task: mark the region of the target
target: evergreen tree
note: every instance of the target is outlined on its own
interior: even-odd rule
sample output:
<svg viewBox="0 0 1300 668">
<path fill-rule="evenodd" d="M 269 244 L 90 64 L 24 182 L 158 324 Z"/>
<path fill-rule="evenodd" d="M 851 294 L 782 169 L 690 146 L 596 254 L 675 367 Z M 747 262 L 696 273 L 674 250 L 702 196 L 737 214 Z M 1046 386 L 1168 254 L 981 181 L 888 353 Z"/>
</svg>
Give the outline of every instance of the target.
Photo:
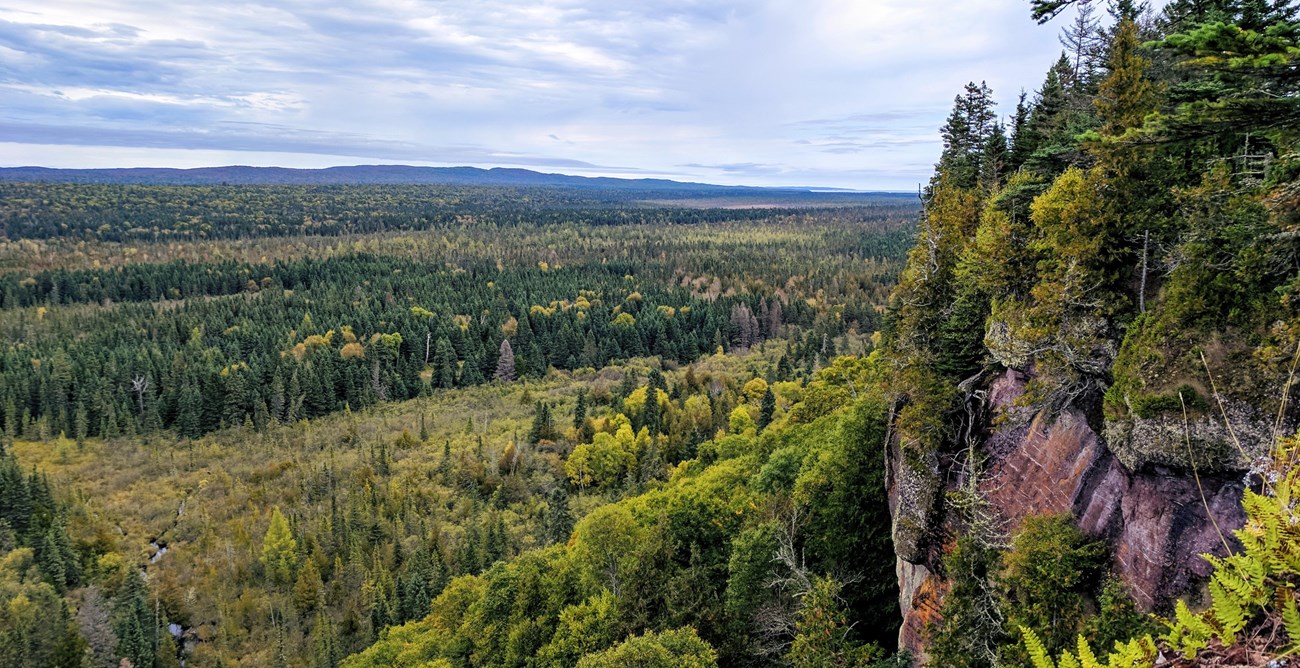
<svg viewBox="0 0 1300 668">
<path fill-rule="evenodd" d="M 572 426 L 576 429 L 581 429 L 586 419 L 587 409 L 587 390 L 584 388 L 579 391 L 576 401 Z"/>
<path fill-rule="evenodd" d="M 326 612 L 322 609 L 317 612 L 312 628 L 311 635 L 315 668 L 337 668 L 343 653 L 336 637 L 333 623 Z"/>
<path fill-rule="evenodd" d="M 990 149 L 990 140 L 997 126 L 991 90 L 983 83 L 977 85 L 972 82 L 967 84 L 963 92 L 955 98 L 953 110 L 941 130 L 944 149 L 936 169 L 946 175 L 953 187 L 971 189 L 976 186 L 983 170 L 983 158 Z M 931 182 L 930 191 L 936 186 L 937 182 Z M 1005 140 L 1002 152 L 1005 152 Z"/>
<path fill-rule="evenodd" d="M 316 566 L 314 558 L 307 558 L 300 570 L 293 589 L 293 598 L 295 607 L 304 615 L 317 609 L 322 603 L 323 584 L 319 570 Z"/>
<path fill-rule="evenodd" d="M 462 366 L 460 376 L 458 380 L 460 386 L 465 387 L 471 387 L 483 383 L 484 381 L 480 358 L 473 352 L 467 353 Z"/>
<path fill-rule="evenodd" d="M 529 443 L 535 444 L 542 440 L 554 440 L 556 435 L 555 430 L 551 407 L 549 403 L 538 401 L 535 406 L 535 411 L 534 420 L 528 436 Z"/>
<path fill-rule="evenodd" d="M 181 394 L 175 422 L 177 433 L 184 438 L 197 438 L 203 434 L 203 422 L 202 418 L 203 404 L 202 396 L 193 384 L 187 383 Z"/>
<path fill-rule="evenodd" d="M 292 581 L 297 559 L 297 542 L 293 536 L 287 520 L 277 506 L 273 510 L 269 525 L 263 541 L 260 559 L 268 579 L 275 584 L 284 585 Z"/>
<path fill-rule="evenodd" d="M 762 397 L 759 417 L 757 425 L 760 432 L 766 429 L 772 421 L 774 417 L 776 406 L 776 399 L 771 387 L 768 387 Z"/>
<path fill-rule="evenodd" d="M 458 361 L 451 343 L 446 337 L 440 337 L 437 341 L 433 363 L 433 383 L 435 387 L 445 389 L 456 386 L 457 367 Z"/>
<path fill-rule="evenodd" d="M 500 381 L 511 382 L 517 378 L 515 357 L 509 339 L 503 339 L 499 351 L 498 361 L 494 378 Z"/>
<path fill-rule="evenodd" d="M 1016 108 L 1012 118 L 1011 133 L 1007 163 L 1008 171 L 1016 171 L 1025 163 L 1037 148 L 1029 128 L 1030 106 L 1027 102 L 1027 94 L 1022 90 L 1019 96 Z"/>
<path fill-rule="evenodd" d="M 118 640 L 117 650 L 118 655 L 130 661 L 132 665 L 143 666 L 152 666 L 154 660 L 153 641 L 154 631 L 157 626 L 149 604 L 148 590 L 142 575 L 135 569 L 130 569 L 115 603 L 114 610 L 115 621 L 114 627 Z"/>
</svg>

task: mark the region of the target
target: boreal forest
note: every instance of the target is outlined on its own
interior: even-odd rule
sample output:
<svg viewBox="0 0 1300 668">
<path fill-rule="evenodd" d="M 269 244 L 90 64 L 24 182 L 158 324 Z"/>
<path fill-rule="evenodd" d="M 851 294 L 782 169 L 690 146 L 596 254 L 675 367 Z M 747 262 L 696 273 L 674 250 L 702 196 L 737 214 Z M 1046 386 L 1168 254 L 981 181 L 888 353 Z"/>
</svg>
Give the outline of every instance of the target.
<svg viewBox="0 0 1300 668">
<path fill-rule="evenodd" d="M 1281 0 L 1031 0 L 1023 18 L 1059 35 L 1063 53 L 1021 92 L 972 82 L 956 93 L 931 178 L 914 193 L 741 189 L 649 182 L 448 183 L 283 181 L 179 181 L 160 173 L 119 177 L 15 171 L 0 182 L 0 667 L 567 668 L 1129 668 L 1292 665 L 1300 639 L 1300 411 L 1293 396 L 1300 359 L 1300 6 Z"/>
</svg>

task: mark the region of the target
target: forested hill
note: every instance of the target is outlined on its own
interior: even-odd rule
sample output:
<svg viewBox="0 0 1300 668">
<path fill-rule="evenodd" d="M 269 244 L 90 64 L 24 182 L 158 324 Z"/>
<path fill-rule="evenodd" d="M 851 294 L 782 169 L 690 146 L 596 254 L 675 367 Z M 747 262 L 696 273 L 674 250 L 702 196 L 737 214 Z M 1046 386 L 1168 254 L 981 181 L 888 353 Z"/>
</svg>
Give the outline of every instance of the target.
<svg viewBox="0 0 1300 668">
<path fill-rule="evenodd" d="M 824 194 L 855 194 L 851 191 L 804 187 L 769 188 L 741 186 L 729 186 L 651 178 L 588 177 L 536 171 L 518 168 L 434 167 L 399 165 L 357 165 L 312 169 L 300 169 L 275 167 L 230 166 L 185 169 L 159 168 L 57 169 L 38 167 L 16 167 L 0 168 L 0 181 L 23 182 L 167 185 L 348 185 L 371 184 L 396 185 L 458 185 L 537 186 L 654 191 L 702 196 L 747 195 L 777 196 L 815 193 Z M 896 197 L 915 197 L 910 193 L 888 193 Z"/>
<path fill-rule="evenodd" d="M 313 185 L 370 184 L 507 185 L 554 186 L 631 187 L 690 191 L 726 189 L 722 186 L 657 179 L 595 178 L 533 171 L 519 168 L 433 167 L 398 165 L 357 165 L 312 169 L 301 169 L 277 167 L 227 166 L 184 169 L 158 168 L 58 169 L 38 167 L 0 168 L 0 180 L 11 181 L 65 183 L 168 184 L 212 185 L 217 184 L 259 185 L 274 184 Z M 750 188 L 734 188 L 742 191 Z"/>
</svg>

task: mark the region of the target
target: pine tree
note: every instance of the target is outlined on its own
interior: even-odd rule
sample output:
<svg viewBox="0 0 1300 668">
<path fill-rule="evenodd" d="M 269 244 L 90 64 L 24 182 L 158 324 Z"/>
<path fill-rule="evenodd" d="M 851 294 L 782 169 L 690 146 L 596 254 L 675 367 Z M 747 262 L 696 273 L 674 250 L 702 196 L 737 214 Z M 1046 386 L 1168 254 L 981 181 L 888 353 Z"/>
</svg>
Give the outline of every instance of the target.
<svg viewBox="0 0 1300 668">
<path fill-rule="evenodd" d="M 66 593 L 67 587 L 67 575 L 64 568 L 63 558 L 51 530 L 45 534 L 36 552 L 37 564 L 46 578 L 60 594 Z"/>
<path fill-rule="evenodd" d="M 1027 103 L 1027 95 L 1023 89 L 1019 96 L 1015 112 L 1012 118 L 1011 133 L 1007 167 L 1009 171 L 1016 171 L 1026 162 L 1036 149 L 1036 145 L 1028 126 L 1030 111 L 1030 107 Z"/>
<path fill-rule="evenodd" d="M 319 570 L 316 566 L 314 559 L 308 558 L 299 573 L 293 589 L 293 597 L 294 603 L 300 613 L 306 614 L 318 608 L 322 603 L 321 596 L 323 592 L 323 584 Z"/>
<path fill-rule="evenodd" d="M 8 440 L 12 441 L 17 436 L 19 428 L 20 416 L 14 396 L 11 392 L 6 395 L 4 411 L 4 433 Z"/>
<path fill-rule="evenodd" d="M 287 520 L 277 506 L 273 510 L 270 522 L 263 541 L 260 560 L 264 567 L 268 579 L 275 584 L 284 585 L 291 582 L 297 559 L 297 542 L 293 536 Z"/>
<path fill-rule="evenodd" d="M 574 520 L 569 508 L 569 498 L 563 487 L 557 487 L 552 493 L 548 500 L 545 518 L 545 528 L 548 541 L 553 544 L 563 543 L 568 540 L 574 525 Z"/>
<path fill-rule="evenodd" d="M 647 387 L 646 399 L 639 415 L 639 426 L 647 428 L 651 435 L 658 435 L 662 430 L 662 411 L 659 400 L 659 389 L 652 384 Z"/>
<path fill-rule="evenodd" d="M 485 380 L 481 368 L 482 362 L 475 352 L 467 352 L 462 367 L 460 376 L 458 380 L 460 386 L 465 387 L 469 387 L 481 384 Z"/>
<path fill-rule="evenodd" d="M 587 393 L 585 387 L 579 391 L 576 402 L 574 411 L 573 426 L 576 429 L 581 429 L 586 419 L 587 407 Z"/>
<path fill-rule="evenodd" d="M 1146 116 L 1157 109 L 1156 87 L 1145 74 L 1151 63 L 1140 51 L 1141 46 L 1136 23 L 1130 19 L 1124 19 L 1117 25 L 1106 66 L 1109 74 L 1101 83 L 1094 102 L 1101 124 L 1100 132 L 1103 136 L 1118 137 L 1131 128 L 1139 127 Z"/>
<path fill-rule="evenodd" d="M 147 585 L 139 571 L 131 568 L 118 596 L 114 607 L 115 619 L 114 627 L 118 640 L 117 651 L 119 656 L 124 657 L 136 666 L 152 666 L 154 657 L 153 646 L 153 632 L 157 625 L 149 605 Z"/>
<path fill-rule="evenodd" d="M 1074 22 L 1063 29 L 1059 39 L 1070 58 L 1072 65 L 1072 78 L 1078 88 L 1088 92 L 1096 79 L 1096 72 L 1103 52 L 1104 42 L 1100 28 L 1100 21 L 1096 16 L 1092 3 L 1085 2 L 1078 5 Z"/>
<path fill-rule="evenodd" d="M 774 417 L 776 406 L 776 399 L 771 387 L 768 387 L 762 397 L 758 422 L 758 428 L 761 433 L 772 421 Z"/>
<path fill-rule="evenodd" d="M 311 633 L 314 654 L 315 668 L 337 668 L 341 659 L 342 651 L 335 634 L 334 626 L 326 611 L 322 609 L 317 612 Z"/>
<path fill-rule="evenodd" d="M 953 110 L 941 130 L 945 148 L 935 169 L 945 175 L 952 186 L 969 190 L 976 186 L 982 171 L 982 162 L 997 124 L 991 90 L 983 83 L 977 85 L 972 82 L 967 84 L 962 94 L 955 97 Z M 929 190 L 933 190 L 938 181 L 932 181 Z"/>
<path fill-rule="evenodd" d="M 516 379 L 515 357 L 509 339 L 503 339 L 499 351 L 498 361 L 494 378 L 500 381 L 511 382 Z"/>
<path fill-rule="evenodd" d="M 74 417 L 74 435 L 75 441 L 79 449 L 84 447 L 89 425 L 89 416 L 84 402 L 79 401 L 76 406 Z"/>
<path fill-rule="evenodd" d="M 805 593 L 800 602 L 800 609 L 796 616 L 795 629 L 796 633 L 787 658 L 796 666 L 811 668 L 834 668 L 840 666 L 853 666 L 868 665 L 873 657 L 873 646 L 857 644 L 851 640 L 850 631 L 852 625 L 840 599 L 841 584 L 829 578 L 819 578 L 812 583 L 811 590 Z"/>
<path fill-rule="evenodd" d="M 197 388 L 191 383 L 187 383 L 181 393 L 175 423 L 177 433 L 184 438 L 197 438 L 203 434 L 202 415 L 203 407 L 202 398 Z"/>
<path fill-rule="evenodd" d="M 553 440 L 555 436 L 555 430 L 551 407 L 548 403 L 539 401 L 535 406 L 535 414 L 533 423 L 529 433 L 528 440 L 530 443 L 535 444 L 542 440 Z"/>
<path fill-rule="evenodd" d="M 433 364 L 433 382 L 435 387 L 445 389 L 454 387 L 456 383 L 457 359 L 451 343 L 446 337 L 441 337 L 437 340 Z"/>
<path fill-rule="evenodd" d="M 273 375 L 270 392 L 270 400 L 268 408 L 271 416 L 275 421 L 279 422 L 285 420 L 286 397 L 284 383 L 278 368 Z"/>
</svg>

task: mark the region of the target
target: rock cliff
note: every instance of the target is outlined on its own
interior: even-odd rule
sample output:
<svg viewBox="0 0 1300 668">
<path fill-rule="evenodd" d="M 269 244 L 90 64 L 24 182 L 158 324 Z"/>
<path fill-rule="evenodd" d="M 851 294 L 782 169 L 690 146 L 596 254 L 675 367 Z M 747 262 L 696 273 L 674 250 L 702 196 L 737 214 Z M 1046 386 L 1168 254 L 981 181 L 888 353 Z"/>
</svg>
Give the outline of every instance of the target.
<svg viewBox="0 0 1300 668">
<path fill-rule="evenodd" d="M 1112 570 L 1123 580 L 1141 609 L 1162 610 L 1176 597 L 1193 590 L 1209 572 L 1209 564 L 1198 556 L 1205 553 L 1223 554 L 1232 532 L 1245 521 L 1240 505 L 1246 466 L 1241 459 L 1220 458 L 1219 465 L 1195 471 L 1163 461 L 1142 461 L 1118 456 L 1106 441 L 1103 421 L 1073 407 L 1055 411 L 1016 406 L 1030 376 L 1009 369 L 984 387 L 987 404 L 980 447 L 987 460 L 981 490 L 1012 531 L 1025 517 L 1041 514 L 1070 513 L 1084 533 L 1107 540 L 1113 553 Z M 895 516 L 900 601 L 904 616 L 899 645 L 924 658 L 927 629 L 938 617 L 947 586 L 940 574 L 943 546 L 951 540 L 951 530 L 945 522 L 940 496 L 916 482 L 915 464 L 901 461 L 896 444 L 890 450 L 890 504 Z M 954 488 L 960 473 L 955 465 L 934 461 L 933 476 L 946 489 Z"/>
</svg>

